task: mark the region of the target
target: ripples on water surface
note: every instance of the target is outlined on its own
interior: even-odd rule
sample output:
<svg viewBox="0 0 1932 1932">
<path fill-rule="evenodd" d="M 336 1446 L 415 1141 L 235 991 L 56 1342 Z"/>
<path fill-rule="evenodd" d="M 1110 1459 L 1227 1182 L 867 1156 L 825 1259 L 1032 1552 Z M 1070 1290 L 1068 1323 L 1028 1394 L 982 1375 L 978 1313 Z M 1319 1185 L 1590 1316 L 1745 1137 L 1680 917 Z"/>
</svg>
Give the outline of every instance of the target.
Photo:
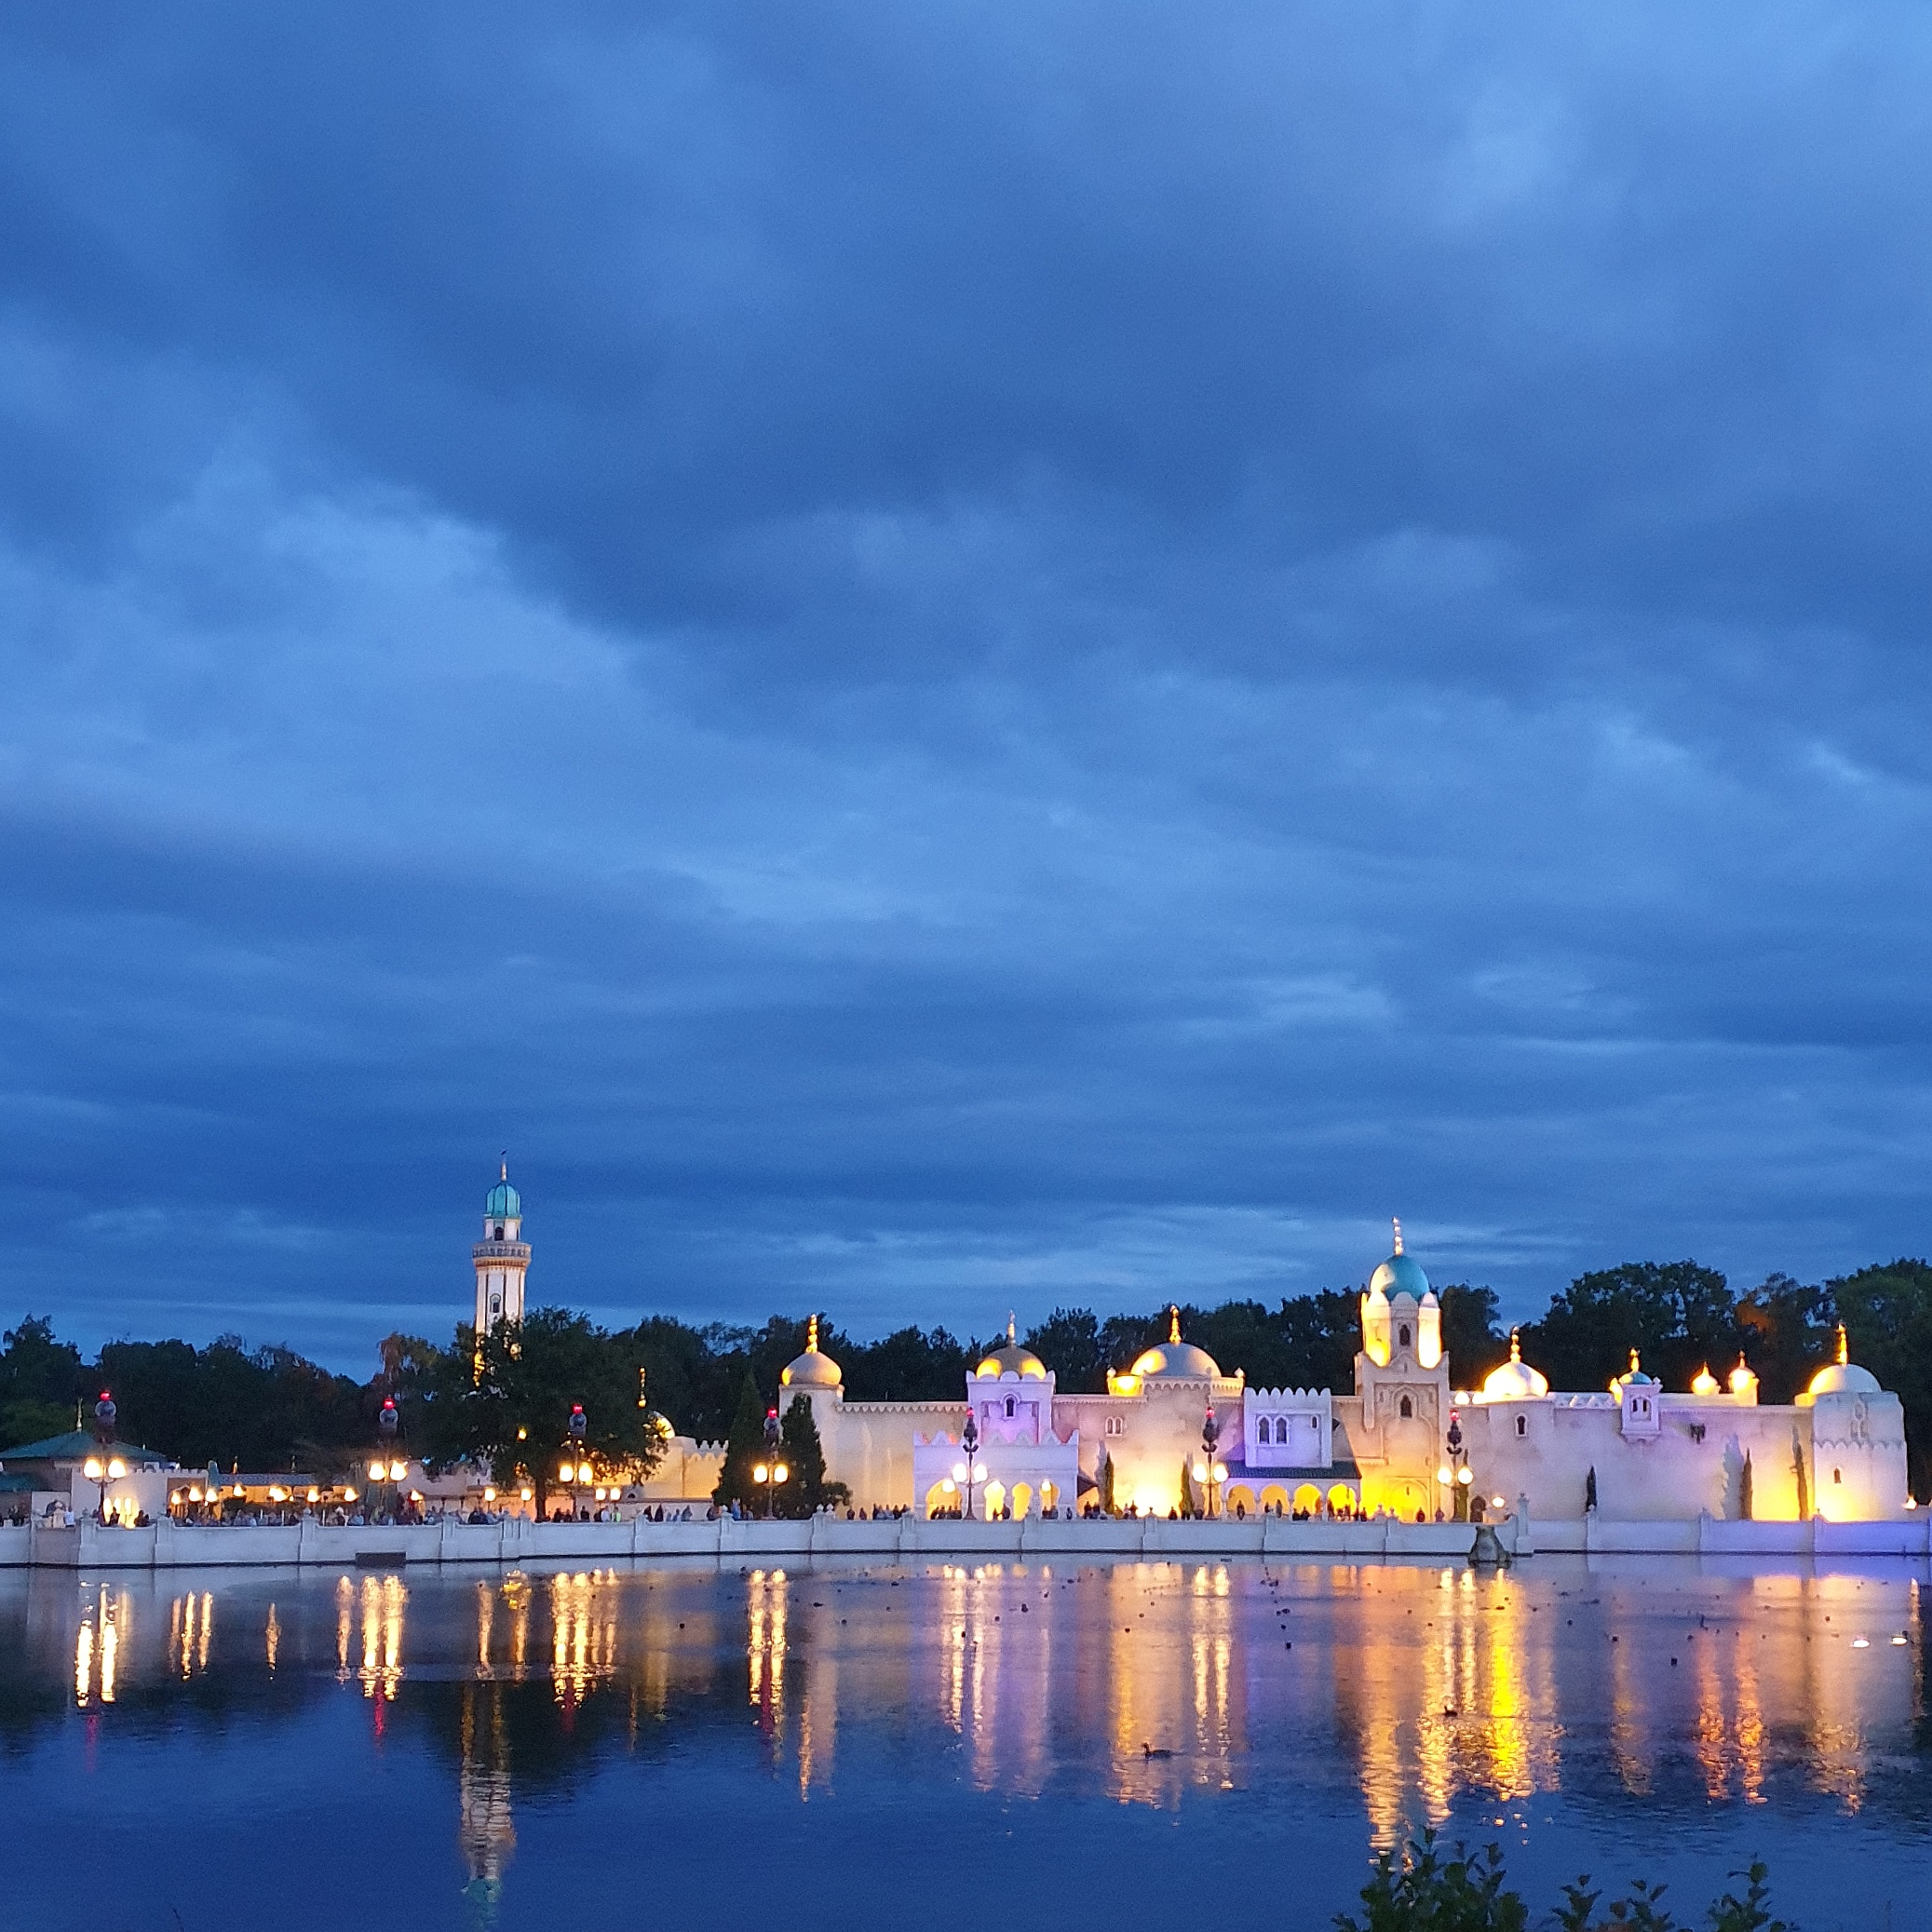
<svg viewBox="0 0 1932 1932">
<path fill-rule="evenodd" d="M 1319 1926 L 1354 1899 L 1369 1852 L 1425 1825 L 1498 1842 L 1538 1908 L 1574 1872 L 1661 1875 L 1694 1917 L 1751 1849 L 1771 1860 L 1777 1903 L 1817 1928 L 1912 1926 L 1932 1920 L 1924 1578 L 1904 1565 L 1851 1574 L 1723 1574 L 1686 1562 L 1542 1559 L 1498 1577 L 1418 1566 L 1263 1568 L 1259 1562 L 822 1569 L 796 1574 L 686 1569 L 326 1575 L 280 1572 L 0 1576 L 0 1788 L 12 1828 L 0 1924 L 31 1929 L 409 1926 L 710 1925 L 752 1917 L 798 1932 L 964 1914 L 1074 1932 L 1249 1916 L 1271 1926 Z"/>
</svg>

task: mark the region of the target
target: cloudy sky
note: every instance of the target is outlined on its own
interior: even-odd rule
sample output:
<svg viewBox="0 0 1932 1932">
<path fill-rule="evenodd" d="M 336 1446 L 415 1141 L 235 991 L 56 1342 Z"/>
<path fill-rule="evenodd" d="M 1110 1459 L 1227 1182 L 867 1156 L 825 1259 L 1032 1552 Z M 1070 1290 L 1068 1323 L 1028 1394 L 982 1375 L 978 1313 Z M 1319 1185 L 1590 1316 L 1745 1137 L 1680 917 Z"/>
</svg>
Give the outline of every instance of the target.
<svg viewBox="0 0 1932 1932">
<path fill-rule="evenodd" d="M 1125 1307 L 1357 1282 L 1397 1213 L 1436 1278 L 1487 1280 L 1523 1313 L 1581 1267 L 1690 1254 L 1743 1282 L 1926 1250 L 1932 552 L 1927 542 L 1932 32 L 1921 8 L 935 5 L 907 7 L 12 9 L 0 26 L 0 956 L 5 1318 L 48 1310 L 68 1332 L 286 1340 L 364 1374 L 391 1326 L 444 1334 L 469 1304 L 468 1243 L 501 1147 L 526 1196 L 534 1299 L 715 1319 L 822 1307 L 859 1334 L 914 1319 L 973 1331 L 1067 1301 Z"/>
</svg>

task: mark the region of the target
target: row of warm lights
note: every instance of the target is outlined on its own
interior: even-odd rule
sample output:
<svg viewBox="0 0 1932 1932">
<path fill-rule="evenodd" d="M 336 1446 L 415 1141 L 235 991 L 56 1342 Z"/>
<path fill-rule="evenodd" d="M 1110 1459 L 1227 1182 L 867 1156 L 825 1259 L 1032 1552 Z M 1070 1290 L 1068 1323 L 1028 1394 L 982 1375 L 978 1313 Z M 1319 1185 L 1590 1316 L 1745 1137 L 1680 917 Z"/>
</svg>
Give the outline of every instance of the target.
<svg viewBox="0 0 1932 1932">
<path fill-rule="evenodd" d="M 1210 1465 L 1204 1461 L 1196 1461 L 1192 1467 L 1193 1479 L 1198 1484 L 1204 1484 L 1211 1480 L 1217 1484 L 1227 1480 L 1228 1471 L 1225 1464 L 1218 1461 Z"/>
<path fill-rule="evenodd" d="M 594 1478 L 593 1466 L 588 1462 L 577 1464 L 567 1461 L 560 1466 L 560 1479 L 565 1483 L 592 1481 Z"/>
<path fill-rule="evenodd" d="M 756 1464 L 752 1471 L 754 1481 L 763 1483 L 769 1480 L 781 1484 L 789 1479 L 790 1472 L 789 1466 L 781 1462 L 769 1466 L 763 1463 Z"/>
<path fill-rule="evenodd" d="M 99 1482 L 104 1475 L 109 1480 L 117 1480 L 126 1476 L 127 1470 L 125 1463 L 119 1457 L 109 1459 L 104 1465 L 101 1459 L 90 1457 L 83 1464 L 83 1473 L 88 1480 Z"/>
<path fill-rule="evenodd" d="M 385 1463 L 379 1458 L 369 1463 L 368 1471 L 371 1482 L 402 1481 L 408 1476 L 408 1464 L 400 1460 Z"/>
</svg>

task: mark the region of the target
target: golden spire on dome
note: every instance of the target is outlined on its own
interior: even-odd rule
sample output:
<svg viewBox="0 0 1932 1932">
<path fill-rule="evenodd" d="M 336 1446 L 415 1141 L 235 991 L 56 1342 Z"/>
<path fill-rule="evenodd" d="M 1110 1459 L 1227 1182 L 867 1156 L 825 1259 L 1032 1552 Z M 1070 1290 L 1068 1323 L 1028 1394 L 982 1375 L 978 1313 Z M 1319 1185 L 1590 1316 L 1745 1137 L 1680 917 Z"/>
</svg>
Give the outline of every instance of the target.
<svg viewBox="0 0 1932 1932">
<path fill-rule="evenodd" d="M 1841 1320 L 1837 1325 L 1837 1361 L 1840 1366 L 1848 1365 L 1848 1349 L 1845 1325 Z"/>
<path fill-rule="evenodd" d="M 805 1348 L 807 1354 L 816 1354 L 819 1352 L 818 1342 L 818 1316 L 814 1312 L 808 1317 L 808 1329 Z"/>
<path fill-rule="evenodd" d="M 1015 1313 L 1009 1309 L 1007 1330 L 1007 1343 L 1011 1345 L 1017 1344 Z"/>
<path fill-rule="evenodd" d="M 1393 1252 L 1399 1257 L 1405 1252 L 1399 1217 L 1392 1217 L 1393 1232 Z"/>
<path fill-rule="evenodd" d="M 507 1149 L 503 1154 L 500 1162 L 500 1182 L 507 1182 Z"/>
<path fill-rule="evenodd" d="M 1509 1358 L 1512 1363 L 1520 1363 L 1521 1359 L 1520 1341 L 1520 1329 L 1513 1325 L 1510 1333 L 1509 1343 L 1510 1352 Z"/>
<path fill-rule="evenodd" d="M 1170 1304 L 1170 1321 L 1169 1340 L 1169 1344 L 1178 1344 L 1182 1341 L 1178 1304 Z"/>
</svg>

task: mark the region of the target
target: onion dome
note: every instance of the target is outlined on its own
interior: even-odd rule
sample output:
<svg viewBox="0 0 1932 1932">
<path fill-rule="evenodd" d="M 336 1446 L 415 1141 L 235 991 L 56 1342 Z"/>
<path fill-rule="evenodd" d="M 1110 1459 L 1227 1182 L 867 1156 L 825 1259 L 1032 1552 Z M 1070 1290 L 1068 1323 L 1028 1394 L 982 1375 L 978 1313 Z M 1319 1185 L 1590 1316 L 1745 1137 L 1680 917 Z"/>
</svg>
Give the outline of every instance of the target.
<svg viewBox="0 0 1932 1932">
<path fill-rule="evenodd" d="M 842 1371 L 836 1362 L 820 1352 L 818 1345 L 818 1317 L 814 1313 L 809 1318 L 805 1351 L 784 1368 L 779 1375 L 781 1387 L 814 1387 L 835 1388 L 842 1385 Z"/>
<path fill-rule="evenodd" d="M 1546 1376 L 1521 1361 L 1519 1331 L 1511 1328 L 1509 1361 L 1492 1371 L 1483 1384 L 1482 1398 L 1486 1401 L 1546 1398 L 1549 1386 Z"/>
<path fill-rule="evenodd" d="M 484 1212 L 487 1218 L 504 1220 L 520 1217 L 520 1199 L 518 1190 L 507 1182 L 507 1160 L 502 1164 L 499 1182 L 486 1195 Z"/>
<path fill-rule="evenodd" d="M 1881 1385 L 1871 1371 L 1849 1361 L 1845 1330 L 1842 1321 L 1837 1327 L 1837 1360 L 1817 1372 L 1808 1386 L 1807 1393 L 1810 1397 L 1844 1393 L 1869 1394 L 1881 1392 Z"/>
<path fill-rule="evenodd" d="M 1690 1392 L 1700 1397 L 1713 1396 L 1721 1392 L 1721 1385 L 1705 1364 L 1692 1380 Z"/>
<path fill-rule="evenodd" d="M 1369 1290 L 1371 1296 L 1407 1293 L 1419 1302 L 1431 1293 L 1430 1283 L 1420 1264 L 1405 1254 L 1399 1219 L 1394 1222 L 1393 1252 L 1378 1267 L 1371 1277 Z"/>
<path fill-rule="evenodd" d="M 1167 1342 L 1145 1350 L 1134 1362 L 1130 1373 L 1143 1380 L 1218 1380 L 1223 1376 L 1219 1365 L 1204 1349 L 1182 1340 L 1178 1306 L 1170 1305 L 1169 1335 Z"/>
<path fill-rule="evenodd" d="M 1735 1397 L 1747 1398 L 1754 1402 L 1759 1384 L 1757 1376 L 1750 1368 L 1744 1355 L 1741 1351 L 1738 1361 L 1728 1376 L 1730 1391 Z"/>
<path fill-rule="evenodd" d="M 1047 1380 L 1047 1372 L 1046 1366 L 1036 1355 L 1017 1342 L 1014 1317 L 1009 1311 L 1007 1343 L 988 1354 L 978 1365 L 975 1374 L 983 1377 L 997 1377 L 1009 1372 L 1029 1379 Z"/>
<path fill-rule="evenodd" d="M 1610 1385 L 1610 1393 L 1620 1397 L 1627 1387 L 1635 1385 L 1659 1387 L 1658 1379 L 1641 1370 L 1639 1351 L 1634 1345 L 1629 1352 L 1629 1367 L 1623 1375 L 1613 1378 Z"/>
</svg>

